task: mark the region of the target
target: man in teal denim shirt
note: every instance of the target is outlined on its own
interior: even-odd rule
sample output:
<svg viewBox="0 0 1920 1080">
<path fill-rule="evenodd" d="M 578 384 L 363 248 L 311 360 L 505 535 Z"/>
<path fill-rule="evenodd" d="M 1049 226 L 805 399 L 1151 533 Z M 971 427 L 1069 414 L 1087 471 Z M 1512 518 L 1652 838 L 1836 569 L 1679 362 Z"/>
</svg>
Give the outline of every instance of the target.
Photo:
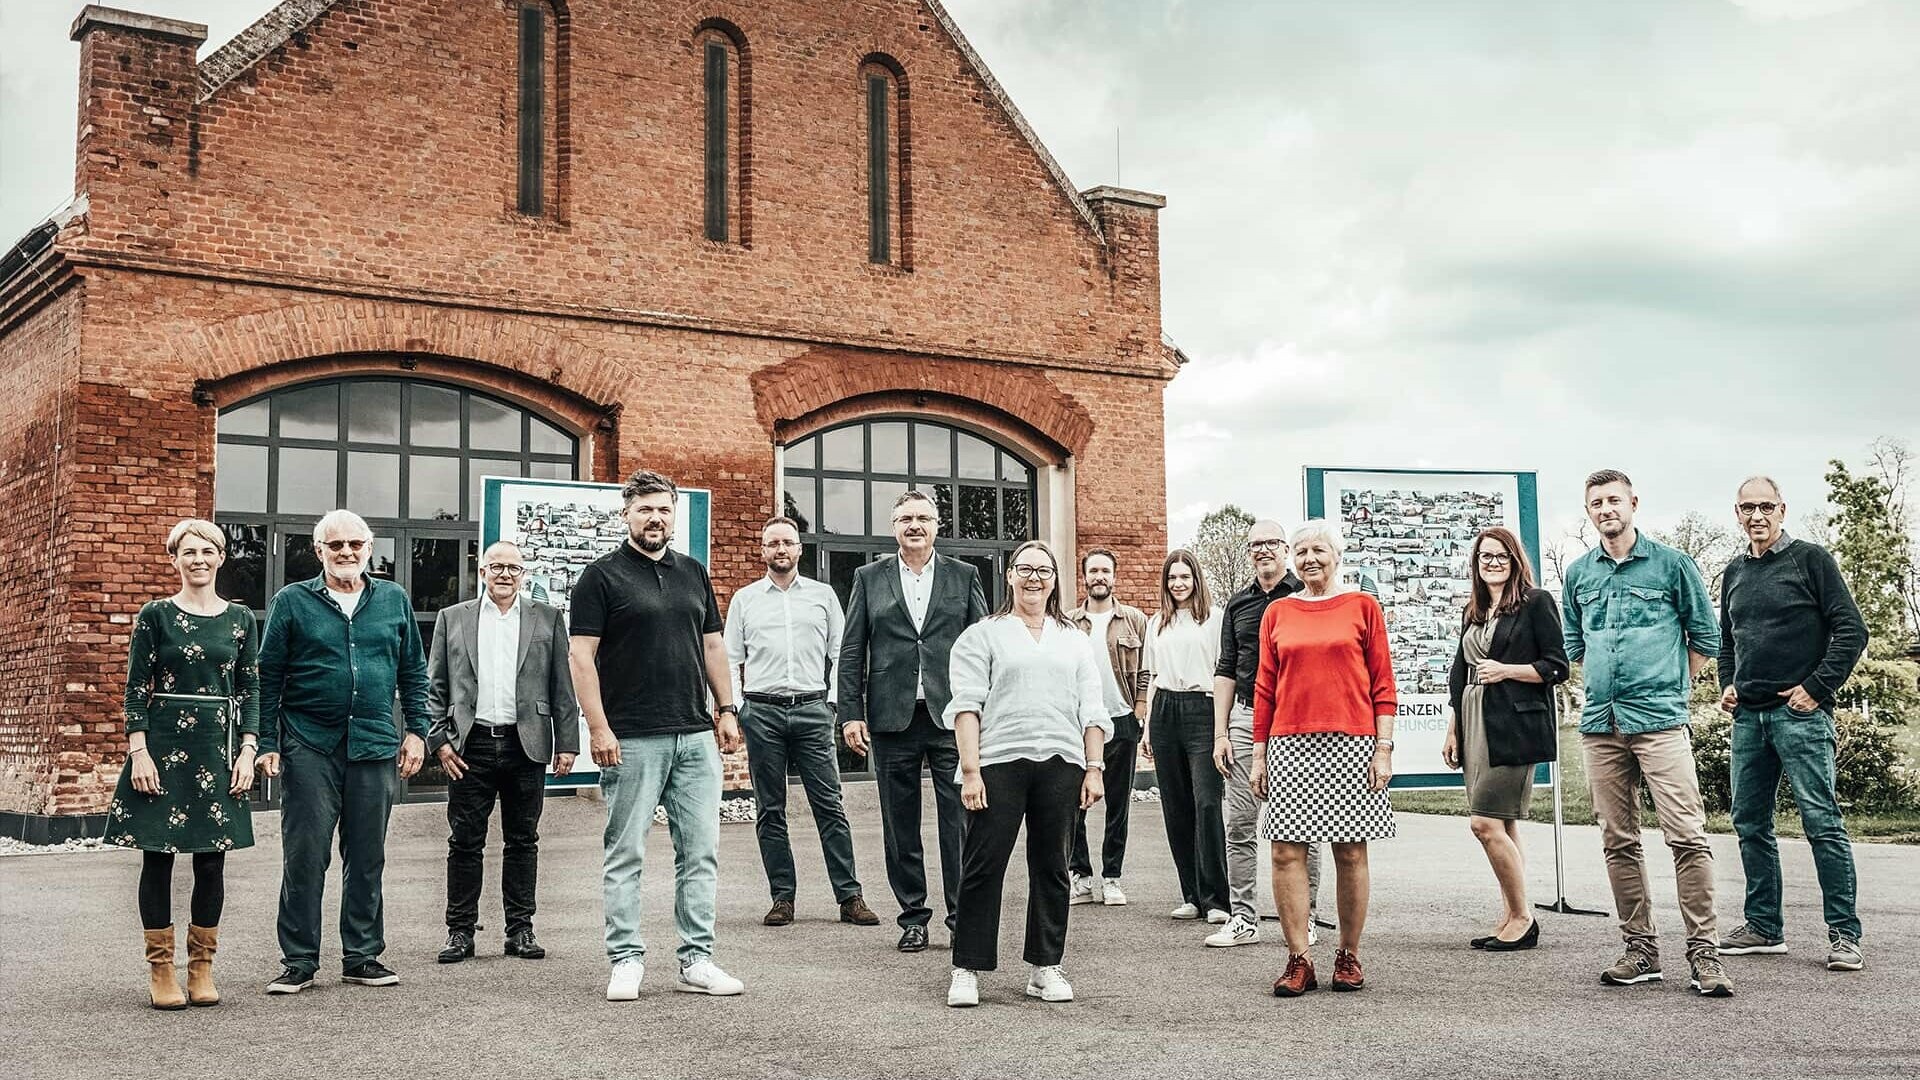
<svg viewBox="0 0 1920 1080">
<path fill-rule="evenodd" d="M 426 664 L 414 611 L 405 588 L 365 575 L 374 537 L 363 519 L 347 510 L 334 510 L 315 525 L 314 548 L 324 570 L 318 578 L 284 586 L 271 603 L 260 655 L 262 723 L 260 766 L 268 776 L 285 776 L 282 792 L 283 875 L 277 927 L 284 971 L 268 987 L 268 993 L 297 993 L 311 984 L 318 966 L 325 876 L 337 829 L 342 862 L 341 942 L 344 982 L 375 986 L 395 985 L 399 977 L 378 960 L 385 949 L 382 892 L 386 832 L 399 781 L 416 773 L 423 762 L 428 725 Z M 392 713 L 397 691 L 405 718 L 406 734 L 399 734 Z"/>
<path fill-rule="evenodd" d="M 1574 562 L 1563 575 L 1563 627 L 1569 659 L 1583 663 L 1585 702 L 1580 726 L 1596 816 L 1601 819 L 1605 857 L 1626 947 L 1622 957 L 1600 974 L 1605 984 L 1626 985 L 1663 979 L 1640 838 L 1639 789 L 1643 779 L 1652 796 L 1659 824 L 1674 861 L 1693 989 L 1704 996 L 1729 997 L 1733 987 L 1718 957 L 1712 855 L 1705 834 L 1705 814 L 1691 749 L 1688 706 L 1691 681 L 1719 650 L 1719 626 L 1698 569 L 1688 556 L 1639 533 L 1632 523 L 1638 500 L 1625 473 L 1603 469 L 1586 480 L 1586 510 L 1601 536 L 1601 544 Z"/>
</svg>

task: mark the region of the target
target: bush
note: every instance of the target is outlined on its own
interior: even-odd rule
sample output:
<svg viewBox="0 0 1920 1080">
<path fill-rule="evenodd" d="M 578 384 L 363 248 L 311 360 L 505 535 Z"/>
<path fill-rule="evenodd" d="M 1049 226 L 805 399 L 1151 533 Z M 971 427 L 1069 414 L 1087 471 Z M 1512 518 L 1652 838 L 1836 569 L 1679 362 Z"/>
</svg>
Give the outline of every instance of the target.
<svg viewBox="0 0 1920 1080">
<path fill-rule="evenodd" d="M 1913 764 L 1904 757 L 1889 728 L 1870 722 L 1852 710 L 1840 710 L 1836 715 L 1836 789 L 1844 810 L 1869 812 L 1905 809 L 1920 803 Z M 1717 712 L 1695 711 L 1693 725 L 1693 750 L 1705 807 L 1710 813 L 1731 811 L 1731 718 Z M 1794 808 L 1790 786 L 1783 777 L 1778 805 L 1783 813 Z"/>
</svg>

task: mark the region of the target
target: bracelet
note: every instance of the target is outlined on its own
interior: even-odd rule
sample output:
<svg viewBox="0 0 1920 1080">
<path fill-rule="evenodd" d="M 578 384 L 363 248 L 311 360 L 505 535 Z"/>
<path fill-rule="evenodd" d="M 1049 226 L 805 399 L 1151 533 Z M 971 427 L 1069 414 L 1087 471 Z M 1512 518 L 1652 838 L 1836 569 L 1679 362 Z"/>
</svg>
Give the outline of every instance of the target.
<svg viewBox="0 0 1920 1080">
<path fill-rule="evenodd" d="M 148 753 L 146 746 L 140 746 L 142 747 L 130 748 L 128 755 Z"/>
</svg>

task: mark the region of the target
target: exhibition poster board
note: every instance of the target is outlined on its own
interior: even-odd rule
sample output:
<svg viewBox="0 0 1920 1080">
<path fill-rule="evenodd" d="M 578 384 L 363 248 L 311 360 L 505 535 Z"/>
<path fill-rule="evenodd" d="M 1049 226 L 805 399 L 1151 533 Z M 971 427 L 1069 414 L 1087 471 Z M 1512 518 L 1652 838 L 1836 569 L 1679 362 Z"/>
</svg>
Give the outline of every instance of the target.
<svg viewBox="0 0 1920 1080">
<path fill-rule="evenodd" d="M 1536 472 L 1524 471 L 1324 468 L 1305 469 L 1305 516 L 1337 523 L 1345 541 L 1342 578 L 1377 597 L 1384 611 L 1399 694 L 1396 724 L 1396 789 L 1459 788 L 1463 774 L 1445 765 L 1441 753 L 1450 718 L 1447 678 L 1458 646 L 1461 614 L 1471 591 L 1467 562 L 1473 539 L 1481 529 L 1502 525 L 1516 532 L 1538 574 L 1540 555 Z M 1542 762 L 1535 771 L 1535 785 L 1551 785 L 1551 765 Z"/>
<path fill-rule="evenodd" d="M 483 512 L 481 522 L 481 550 L 502 539 L 518 544 L 528 569 L 521 586 L 522 594 L 567 610 L 573 585 L 586 565 L 618 547 L 629 535 L 622 516 L 621 484 L 487 477 L 483 479 Z M 710 565 L 711 494 L 709 490 L 681 488 L 671 548 Z M 568 777 L 548 777 L 549 786 L 591 786 L 597 784 L 598 769 L 586 751 L 589 743 L 584 716 L 578 716 L 581 750 Z"/>
</svg>

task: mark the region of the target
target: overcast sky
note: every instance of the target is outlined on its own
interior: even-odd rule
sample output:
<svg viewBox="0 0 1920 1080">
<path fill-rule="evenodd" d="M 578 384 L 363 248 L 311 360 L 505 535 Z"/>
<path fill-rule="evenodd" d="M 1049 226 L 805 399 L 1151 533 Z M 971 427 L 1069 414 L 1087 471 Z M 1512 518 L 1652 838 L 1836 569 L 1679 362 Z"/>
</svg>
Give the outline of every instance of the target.
<svg viewBox="0 0 1920 1080">
<path fill-rule="evenodd" d="M 1581 478 L 1595 467 L 1622 467 L 1637 479 L 1644 522 L 1658 527 L 1697 507 L 1725 519 L 1738 478 L 1762 470 L 1780 478 L 1796 514 L 1818 506 L 1828 457 L 1859 462 L 1874 435 L 1920 439 L 1920 4 L 1911 0 L 1262 0 L 947 0 L 948 8 L 1079 188 L 1114 182 L 1166 194 L 1162 225 L 1165 328 L 1193 360 L 1167 394 L 1170 538 L 1185 541 L 1203 512 L 1224 502 L 1298 521 L 1302 465 L 1538 469 L 1547 539 L 1578 516 Z M 65 36 L 80 0 L 4 0 L 0 10 L 0 232 L 9 243 L 71 194 L 78 49 Z M 270 0 L 120 0 L 133 9 L 210 24 L 209 51 L 272 6 Z"/>
</svg>

